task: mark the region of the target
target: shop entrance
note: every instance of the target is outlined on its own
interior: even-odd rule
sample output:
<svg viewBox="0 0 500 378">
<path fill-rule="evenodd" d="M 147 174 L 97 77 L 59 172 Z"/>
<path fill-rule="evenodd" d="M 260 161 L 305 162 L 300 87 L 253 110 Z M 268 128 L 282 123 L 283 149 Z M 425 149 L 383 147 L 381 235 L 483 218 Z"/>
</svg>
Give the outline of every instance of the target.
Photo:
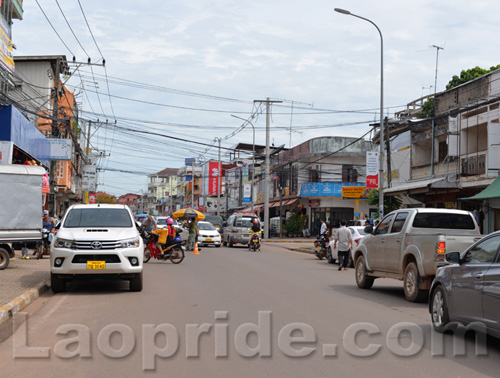
<svg viewBox="0 0 500 378">
<path fill-rule="evenodd" d="M 330 230 L 332 229 L 339 228 L 341 220 L 349 221 L 354 219 L 354 208 L 337 208 L 315 208 L 311 209 L 311 235 L 318 235 L 321 225 L 320 219 L 326 220 L 328 226 Z"/>
</svg>

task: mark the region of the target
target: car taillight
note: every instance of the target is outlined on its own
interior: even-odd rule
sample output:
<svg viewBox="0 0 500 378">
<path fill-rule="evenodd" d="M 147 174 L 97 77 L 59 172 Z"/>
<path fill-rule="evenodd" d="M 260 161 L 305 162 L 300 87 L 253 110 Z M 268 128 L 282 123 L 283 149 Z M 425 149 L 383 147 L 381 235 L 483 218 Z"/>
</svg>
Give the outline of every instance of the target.
<svg viewBox="0 0 500 378">
<path fill-rule="evenodd" d="M 356 244 L 358 244 L 361 239 L 362 238 L 359 238 L 355 239 Z"/>
<path fill-rule="evenodd" d="M 437 253 L 440 254 L 444 254 L 445 252 L 445 242 L 439 242 L 438 244 Z"/>
</svg>

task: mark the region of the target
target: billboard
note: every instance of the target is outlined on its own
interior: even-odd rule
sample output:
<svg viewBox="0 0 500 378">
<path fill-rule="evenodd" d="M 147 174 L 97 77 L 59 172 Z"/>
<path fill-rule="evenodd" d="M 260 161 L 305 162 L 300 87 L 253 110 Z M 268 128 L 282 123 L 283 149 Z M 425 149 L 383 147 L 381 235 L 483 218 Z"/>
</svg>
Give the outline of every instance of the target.
<svg viewBox="0 0 500 378">
<path fill-rule="evenodd" d="M 366 152 L 366 188 L 378 188 L 379 178 L 378 180 L 379 162 L 379 152 Z"/>
<path fill-rule="evenodd" d="M 209 196 L 216 196 L 218 195 L 219 177 L 219 162 L 215 161 L 211 161 L 210 163 L 209 161 L 209 190 L 208 192 Z"/>
<path fill-rule="evenodd" d="M 97 169 L 95 165 L 87 165 L 83 168 L 82 181 L 82 189 L 83 191 L 94 192 L 96 191 L 96 189 Z"/>
</svg>

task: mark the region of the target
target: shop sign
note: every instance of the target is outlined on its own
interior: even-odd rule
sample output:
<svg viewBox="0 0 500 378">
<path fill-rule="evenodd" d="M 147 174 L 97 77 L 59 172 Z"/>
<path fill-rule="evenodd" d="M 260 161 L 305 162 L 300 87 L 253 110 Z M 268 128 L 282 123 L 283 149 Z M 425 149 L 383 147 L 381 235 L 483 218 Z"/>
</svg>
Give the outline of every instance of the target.
<svg viewBox="0 0 500 378">
<path fill-rule="evenodd" d="M 379 178 L 378 179 L 379 163 L 379 152 L 366 152 L 366 188 L 378 188 L 378 184 Z"/>
<path fill-rule="evenodd" d="M 368 195 L 372 189 L 364 187 L 365 186 L 362 186 L 358 187 L 343 187 L 342 190 L 342 198 L 352 199 L 367 198 Z"/>
<path fill-rule="evenodd" d="M 314 200 L 309 200 L 308 202 L 308 206 L 311 207 L 319 207 L 320 205 L 320 200 L 318 199 L 312 199 Z"/>
</svg>

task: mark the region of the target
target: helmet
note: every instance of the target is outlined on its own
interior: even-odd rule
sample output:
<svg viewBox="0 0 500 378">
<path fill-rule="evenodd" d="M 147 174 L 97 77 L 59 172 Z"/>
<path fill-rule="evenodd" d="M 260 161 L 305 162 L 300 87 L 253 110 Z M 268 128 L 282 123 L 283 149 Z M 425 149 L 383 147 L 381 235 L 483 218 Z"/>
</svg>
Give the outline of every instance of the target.
<svg viewBox="0 0 500 378">
<path fill-rule="evenodd" d="M 172 225 L 174 222 L 172 218 L 168 218 L 166 222 L 168 226 L 169 225 Z"/>
<path fill-rule="evenodd" d="M 258 225 L 258 220 L 256 219 L 254 219 L 253 223 L 254 225 Z"/>
</svg>

